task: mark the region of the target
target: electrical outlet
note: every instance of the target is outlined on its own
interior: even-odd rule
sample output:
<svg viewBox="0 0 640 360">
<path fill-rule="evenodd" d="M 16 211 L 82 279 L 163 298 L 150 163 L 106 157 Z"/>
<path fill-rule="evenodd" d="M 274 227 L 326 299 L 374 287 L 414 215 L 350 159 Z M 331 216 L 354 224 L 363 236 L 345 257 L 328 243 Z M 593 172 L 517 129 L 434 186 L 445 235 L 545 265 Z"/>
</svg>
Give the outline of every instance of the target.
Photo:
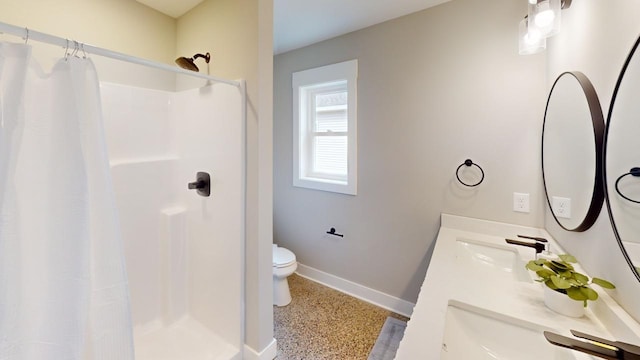
<svg viewBox="0 0 640 360">
<path fill-rule="evenodd" d="M 529 194 L 527 193 L 518 193 L 514 192 L 513 195 L 513 210 L 517 212 L 529 213 L 530 211 L 530 207 Z"/>
<path fill-rule="evenodd" d="M 552 206 L 553 212 L 557 218 L 564 218 L 571 219 L 571 198 L 558 197 L 554 196 L 552 198 Z"/>
</svg>

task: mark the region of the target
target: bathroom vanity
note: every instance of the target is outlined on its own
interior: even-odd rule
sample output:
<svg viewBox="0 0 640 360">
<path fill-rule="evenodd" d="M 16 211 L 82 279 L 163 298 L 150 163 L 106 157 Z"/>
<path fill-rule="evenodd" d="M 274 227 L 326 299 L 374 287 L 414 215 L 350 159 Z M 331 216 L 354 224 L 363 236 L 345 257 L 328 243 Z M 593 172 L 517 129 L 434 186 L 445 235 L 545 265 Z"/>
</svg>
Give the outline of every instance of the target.
<svg viewBox="0 0 640 360">
<path fill-rule="evenodd" d="M 640 325 L 601 288 L 594 286 L 600 297 L 596 302 L 590 301 L 583 317 L 573 318 L 558 314 L 545 306 L 543 300 L 543 284 L 536 282 L 534 273 L 525 269 L 525 263 L 535 258 L 535 249 L 507 244 L 505 238 L 517 239 L 517 235 L 542 237 L 549 240 L 552 253 L 563 254 L 562 250 L 555 241 L 545 230 L 457 216 L 442 213 L 441 224 L 432 258 L 414 310 L 396 356 L 397 360 L 428 359 L 596 359 L 589 355 L 549 344 L 543 335 L 544 330 L 572 338 L 570 330 L 575 330 L 602 338 L 640 344 Z"/>
</svg>

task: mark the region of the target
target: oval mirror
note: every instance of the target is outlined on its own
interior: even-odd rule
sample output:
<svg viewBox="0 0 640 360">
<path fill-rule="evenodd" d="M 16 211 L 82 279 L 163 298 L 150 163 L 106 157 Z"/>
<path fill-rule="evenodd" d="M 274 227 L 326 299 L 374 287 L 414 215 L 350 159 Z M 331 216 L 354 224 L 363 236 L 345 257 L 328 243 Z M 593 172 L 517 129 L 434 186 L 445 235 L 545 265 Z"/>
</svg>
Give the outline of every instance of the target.
<svg viewBox="0 0 640 360">
<path fill-rule="evenodd" d="M 639 280 L 640 276 L 638 266 L 640 266 L 640 170 L 633 170 L 640 166 L 640 154 L 638 140 L 640 136 L 640 101 L 637 96 L 640 92 L 640 55 L 637 50 L 640 37 L 633 47 L 620 73 L 612 98 L 608 116 L 604 148 L 604 175 L 606 198 L 609 215 L 615 235 L 626 259 Z"/>
<path fill-rule="evenodd" d="M 603 184 L 601 168 L 604 127 L 604 120 L 598 97 L 593 86 L 586 76 L 579 72 L 565 72 L 557 78 L 550 92 L 545 113 L 542 136 L 542 162 L 543 178 L 546 196 L 552 214 L 557 223 L 565 230 L 580 232 L 589 229 L 598 217 L 604 200 Z"/>
</svg>

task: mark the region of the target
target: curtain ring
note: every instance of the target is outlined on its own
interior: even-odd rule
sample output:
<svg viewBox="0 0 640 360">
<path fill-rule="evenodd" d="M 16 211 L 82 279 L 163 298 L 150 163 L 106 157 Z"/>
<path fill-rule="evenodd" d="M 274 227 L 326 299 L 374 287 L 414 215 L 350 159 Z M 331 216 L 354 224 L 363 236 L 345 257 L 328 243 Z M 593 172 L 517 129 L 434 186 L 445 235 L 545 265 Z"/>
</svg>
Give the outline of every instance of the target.
<svg viewBox="0 0 640 360">
<path fill-rule="evenodd" d="M 465 186 L 470 187 L 474 187 L 479 185 L 483 182 L 484 178 L 485 175 L 483 170 L 479 165 L 474 163 L 471 159 L 467 159 L 457 168 L 456 173 L 456 177 L 459 182 Z M 459 173 L 460 169 L 464 166 L 471 167 L 471 166 L 475 166 L 480 170 L 481 174 L 481 178 L 477 183 L 473 184 L 468 184 L 464 182 L 460 179 Z"/>
<path fill-rule="evenodd" d="M 25 29 L 25 36 L 24 41 L 25 39 L 25 44 L 27 44 L 29 40 L 29 30 L 26 26 Z"/>
<path fill-rule="evenodd" d="M 69 52 L 69 39 L 65 39 L 66 41 L 66 47 L 63 49 L 65 49 L 64 58 L 66 62 L 68 60 Z"/>
<path fill-rule="evenodd" d="M 71 55 L 75 57 L 79 57 L 77 56 L 79 49 L 79 44 L 76 40 L 72 41 L 74 42 L 74 49 Z"/>
<path fill-rule="evenodd" d="M 83 57 L 81 58 L 86 59 L 87 59 L 87 54 L 84 47 L 84 43 L 81 43 L 80 45 L 82 53 L 83 53 Z"/>
</svg>

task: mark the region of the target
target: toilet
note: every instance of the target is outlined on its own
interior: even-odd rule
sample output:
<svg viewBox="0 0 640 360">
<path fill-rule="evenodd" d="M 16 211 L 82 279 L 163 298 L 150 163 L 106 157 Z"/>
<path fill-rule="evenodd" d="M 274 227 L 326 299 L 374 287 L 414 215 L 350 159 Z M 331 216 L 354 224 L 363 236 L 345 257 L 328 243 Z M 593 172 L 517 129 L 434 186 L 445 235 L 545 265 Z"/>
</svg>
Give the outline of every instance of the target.
<svg viewBox="0 0 640 360">
<path fill-rule="evenodd" d="M 273 263 L 272 267 L 273 271 L 273 303 L 277 306 L 287 306 L 291 301 L 291 297 L 287 279 L 297 268 L 296 258 L 293 252 L 283 247 L 279 247 L 275 244 L 273 244 Z"/>
</svg>

